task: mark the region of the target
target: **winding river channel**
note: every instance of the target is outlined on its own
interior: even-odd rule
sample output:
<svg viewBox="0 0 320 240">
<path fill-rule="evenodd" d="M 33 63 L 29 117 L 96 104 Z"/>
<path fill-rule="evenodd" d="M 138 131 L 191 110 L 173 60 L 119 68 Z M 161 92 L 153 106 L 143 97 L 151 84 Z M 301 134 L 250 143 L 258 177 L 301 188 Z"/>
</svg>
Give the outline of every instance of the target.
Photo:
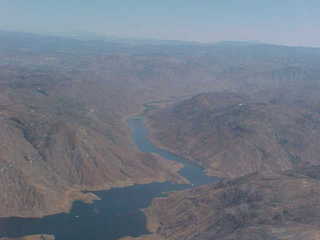
<svg viewBox="0 0 320 240">
<path fill-rule="evenodd" d="M 167 192 L 185 189 L 200 185 L 218 181 L 218 178 L 210 177 L 205 175 L 202 168 L 184 159 L 165 150 L 158 148 L 151 143 L 148 138 L 148 131 L 145 127 L 143 117 L 133 117 L 128 120 L 128 125 L 131 130 L 133 141 L 142 152 L 156 153 L 167 159 L 182 163 L 185 166 L 178 172 L 190 181 L 191 185 L 181 184 L 176 184 L 168 182 L 137 185 L 121 188 L 116 188 L 106 191 L 93 192 L 102 200 L 96 201 L 92 204 L 88 204 L 78 201 L 74 202 L 72 209 L 69 213 L 65 213 L 53 215 L 41 218 L 0 218 L 0 237 L 18 237 L 36 234 L 51 234 L 55 236 L 56 240 L 112 240 L 127 236 L 131 236 L 136 237 L 148 233 L 146 226 L 146 219 L 141 209 L 148 207 L 153 198 L 162 196 Z"/>
</svg>

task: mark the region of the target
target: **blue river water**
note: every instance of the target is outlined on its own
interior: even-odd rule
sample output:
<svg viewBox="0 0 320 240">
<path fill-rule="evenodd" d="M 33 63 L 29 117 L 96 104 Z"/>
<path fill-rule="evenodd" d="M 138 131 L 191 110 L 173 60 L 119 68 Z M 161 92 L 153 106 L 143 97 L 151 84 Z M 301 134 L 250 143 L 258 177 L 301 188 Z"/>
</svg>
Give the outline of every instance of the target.
<svg viewBox="0 0 320 240">
<path fill-rule="evenodd" d="M 167 192 L 186 189 L 204 184 L 220 181 L 214 177 L 209 177 L 205 175 L 202 168 L 180 157 L 165 150 L 158 148 L 151 143 L 148 138 L 148 131 L 145 127 L 143 117 L 133 117 L 128 120 L 128 125 L 131 130 L 133 140 L 140 151 L 145 152 L 156 153 L 167 159 L 182 163 L 185 166 L 178 172 L 183 176 L 189 180 L 191 184 L 176 184 L 169 182 L 137 185 L 121 188 L 110 189 L 112 190 L 92 192 L 102 199 L 91 204 L 86 204 L 80 201 L 75 201 L 70 212 L 47 216 L 42 218 L 0 218 L 0 237 L 18 237 L 36 234 L 51 234 L 55 236 L 56 240 L 112 240 L 127 236 L 137 237 L 148 233 L 146 226 L 146 219 L 141 209 L 148 207 L 153 198 L 163 196 Z"/>
</svg>

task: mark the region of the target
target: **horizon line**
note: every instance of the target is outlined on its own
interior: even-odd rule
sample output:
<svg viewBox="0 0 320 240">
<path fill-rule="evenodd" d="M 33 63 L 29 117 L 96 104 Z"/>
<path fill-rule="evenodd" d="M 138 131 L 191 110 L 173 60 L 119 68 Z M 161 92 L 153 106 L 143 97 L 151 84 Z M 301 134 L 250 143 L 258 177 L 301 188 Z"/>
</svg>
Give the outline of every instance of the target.
<svg viewBox="0 0 320 240">
<path fill-rule="evenodd" d="M 57 32 L 35 31 L 29 31 L 9 29 L 0 28 L 0 32 L 29 34 L 34 35 L 52 37 L 57 37 L 71 39 L 80 41 L 107 40 L 115 42 L 119 42 L 129 40 L 139 42 L 147 41 L 170 42 L 183 43 L 193 45 L 214 45 L 226 43 L 239 43 L 243 44 L 253 45 L 266 45 L 287 47 L 300 48 L 311 48 L 320 49 L 320 46 L 282 44 L 278 43 L 266 42 L 258 40 L 230 40 L 206 41 L 192 40 L 170 39 L 165 39 L 149 37 L 135 37 L 112 35 L 105 34 L 96 32 L 84 31 Z M 80 39 L 81 37 L 84 38 L 87 33 L 87 38 L 93 38 L 91 39 Z"/>
</svg>

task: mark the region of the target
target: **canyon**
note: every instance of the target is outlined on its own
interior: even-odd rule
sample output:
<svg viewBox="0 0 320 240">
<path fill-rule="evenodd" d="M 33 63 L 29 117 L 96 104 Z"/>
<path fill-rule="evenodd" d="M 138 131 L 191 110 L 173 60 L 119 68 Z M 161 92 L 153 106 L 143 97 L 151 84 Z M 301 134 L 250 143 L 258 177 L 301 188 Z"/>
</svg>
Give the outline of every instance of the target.
<svg viewBox="0 0 320 240">
<path fill-rule="evenodd" d="M 314 166 L 319 165 L 319 143 L 320 72 L 319 68 L 320 50 L 316 48 L 290 47 L 265 44 L 237 44 L 230 42 L 214 44 L 144 42 L 136 45 L 111 41 L 86 40 L 0 31 L 0 140 L 0 217 L 41 217 L 69 211 L 75 199 L 91 203 L 99 198 L 90 192 L 147 183 L 171 181 L 177 183 L 185 183 L 185 179 L 177 172 L 182 168 L 181 164 L 147 152 L 141 152 L 134 144 L 126 121 L 128 117 L 144 112 L 143 104 L 160 102 L 156 108 L 145 111 L 151 139 L 155 145 L 181 156 L 203 167 L 208 175 L 227 179 L 220 184 L 203 186 L 189 190 L 170 194 L 168 198 L 154 200 L 150 208 L 145 210 L 153 235 L 146 236 L 147 239 L 205 239 L 216 237 L 223 239 L 258 239 L 271 239 L 289 235 L 296 240 L 303 235 L 313 237 L 320 235 L 316 230 L 318 177 L 312 170 Z M 310 217 L 304 216 L 314 207 L 315 212 Z M 267 201 L 274 199 L 272 207 Z M 36 239 L 42 236 L 32 236 Z"/>
</svg>

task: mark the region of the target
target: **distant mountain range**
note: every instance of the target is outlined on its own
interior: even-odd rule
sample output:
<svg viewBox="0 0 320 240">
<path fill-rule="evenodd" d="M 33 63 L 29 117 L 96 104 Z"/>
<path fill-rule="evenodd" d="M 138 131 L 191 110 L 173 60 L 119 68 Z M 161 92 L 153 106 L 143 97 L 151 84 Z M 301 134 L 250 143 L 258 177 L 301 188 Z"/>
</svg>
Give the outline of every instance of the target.
<svg viewBox="0 0 320 240">
<path fill-rule="evenodd" d="M 206 43 L 182 41 L 170 40 L 142 39 L 136 39 L 102 36 L 89 33 L 60 33 L 47 35 L 28 33 L 4 31 L 0 31 L 0 36 L 2 43 L 1 49 L 6 50 L 10 49 L 14 50 L 25 49 L 29 49 L 35 51 L 43 51 L 47 52 L 58 51 L 62 51 L 77 54 L 81 53 L 86 54 L 113 54 L 117 53 L 128 54 L 140 54 L 177 55 L 195 55 L 199 56 L 216 54 L 219 49 L 236 47 L 237 48 L 255 47 L 264 48 L 277 48 L 277 50 L 284 51 L 288 47 L 262 43 L 255 41 L 224 41 L 210 44 Z M 302 53 L 314 48 L 293 47 Z M 320 52 L 320 48 L 318 49 L 315 48 L 314 51 Z M 36 42 L 38 44 L 32 44 Z"/>
</svg>

